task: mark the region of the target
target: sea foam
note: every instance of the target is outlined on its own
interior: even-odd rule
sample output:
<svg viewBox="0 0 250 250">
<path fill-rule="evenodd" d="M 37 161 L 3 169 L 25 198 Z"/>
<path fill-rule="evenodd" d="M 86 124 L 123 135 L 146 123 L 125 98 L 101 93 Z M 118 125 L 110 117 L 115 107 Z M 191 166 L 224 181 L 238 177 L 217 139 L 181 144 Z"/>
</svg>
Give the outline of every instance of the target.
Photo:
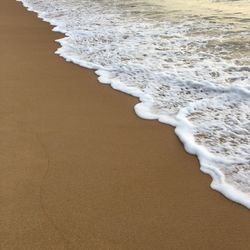
<svg viewBox="0 0 250 250">
<path fill-rule="evenodd" d="M 203 172 L 210 174 L 213 179 L 211 187 L 220 192 L 230 199 L 250 208 L 250 17 L 246 14 L 250 8 L 246 1 L 216 1 L 204 0 L 204 7 L 193 12 L 190 3 L 198 3 L 202 7 L 202 0 L 191 0 L 187 8 L 183 8 L 172 0 L 159 1 L 139 0 L 112 1 L 108 0 L 99 1 L 83 0 L 19 0 L 31 11 L 37 12 L 39 17 L 55 26 L 53 30 L 64 33 L 66 37 L 58 40 L 61 46 L 56 53 L 67 60 L 88 68 L 96 70 L 100 82 L 110 85 L 115 89 L 125 92 L 139 98 L 140 102 L 135 107 L 135 112 L 144 119 L 155 119 L 176 127 L 176 133 L 189 153 L 197 155 Z M 210 5 L 210 12 L 205 11 L 206 7 L 205 3 Z"/>
</svg>

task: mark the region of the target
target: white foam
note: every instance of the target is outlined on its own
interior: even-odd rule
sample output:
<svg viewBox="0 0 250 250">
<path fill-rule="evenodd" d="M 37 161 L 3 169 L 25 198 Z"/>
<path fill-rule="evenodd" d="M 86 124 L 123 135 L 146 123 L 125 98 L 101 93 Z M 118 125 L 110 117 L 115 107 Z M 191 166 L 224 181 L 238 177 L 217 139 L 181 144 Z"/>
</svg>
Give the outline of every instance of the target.
<svg viewBox="0 0 250 250">
<path fill-rule="evenodd" d="M 173 14 L 149 1 L 129 0 L 124 1 L 56 0 L 20 0 L 29 10 L 37 12 L 40 18 L 56 26 L 53 30 L 65 33 L 66 37 L 57 41 L 62 45 L 56 52 L 67 60 L 91 69 L 95 69 L 100 82 L 110 85 L 115 89 L 125 92 L 134 96 L 139 97 L 140 101 L 135 107 L 135 112 L 144 119 L 155 119 L 176 127 L 176 133 L 183 143 L 187 151 L 198 156 L 202 171 L 211 175 L 213 179 L 211 187 L 220 192 L 230 199 L 250 208 L 250 66 L 249 43 L 245 42 L 250 38 L 250 27 L 249 20 L 243 19 L 234 24 L 228 22 L 220 16 L 193 16 L 188 12 L 180 18 L 178 11 Z"/>
</svg>

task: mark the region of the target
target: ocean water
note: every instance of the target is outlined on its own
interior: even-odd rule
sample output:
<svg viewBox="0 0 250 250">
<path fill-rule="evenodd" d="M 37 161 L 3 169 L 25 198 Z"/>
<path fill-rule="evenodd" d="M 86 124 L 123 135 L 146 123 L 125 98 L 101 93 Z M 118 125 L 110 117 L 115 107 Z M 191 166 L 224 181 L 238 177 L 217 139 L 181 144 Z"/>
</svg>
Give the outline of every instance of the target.
<svg viewBox="0 0 250 250">
<path fill-rule="evenodd" d="M 147 119 L 157 119 L 161 122 L 169 124 L 176 127 L 176 133 L 183 143 L 185 148 L 189 153 L 197 155 L 200 162 L 201 170 L 211 175 L 213 179 L 211 187 L 220 192 L 230 199 L 250 208 L 250 0 L 112 0 L 20 0 L 29 10 L 37 12 L 40 17 L 55 26 L 54 31 L 59 31 L 65 34 L 65 38 L 57 40 L 62 46 L 55 52 L 67 60 L 88 68 L 95 69 L 101 83 L 110 84 L 114 88 L 138 97 L 140 102 L 135 106 L 135 112 L 141 117 Z"/>
</svg>

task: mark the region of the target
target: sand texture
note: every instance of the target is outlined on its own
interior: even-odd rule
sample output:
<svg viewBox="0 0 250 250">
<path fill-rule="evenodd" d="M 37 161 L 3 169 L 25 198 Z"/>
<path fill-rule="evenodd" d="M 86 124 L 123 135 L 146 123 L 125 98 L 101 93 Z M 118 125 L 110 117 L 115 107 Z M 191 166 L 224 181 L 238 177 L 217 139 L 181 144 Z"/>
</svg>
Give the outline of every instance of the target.
<svg viewBox="0 0 250 250">
<path fill-rule="evenodd" d="M 63 35 L 51 32 L 51 26 L 37 18 L 35 14 L 27 11 L 14 0 L 1 0 L 0 7 L 0 137 L 0 210 L 1 250 L 55 250 L 70 249 L 74 250 L 111 249 L 140 250 L 191 249 L 226 249 L 245 250 L 250 249 L 250 211 L 244 207 L 228 200 L 218 193 L 210 189 L 210 177 L 200 172 L 197 159 L 185 153 L 172 128 L 154 121 L 142 120 L 133 113 L 133 106 L 138 100 L 125 94 L 112 90 L 109 86 L 99 84 L 93 71 L 87 70 L 65 61 L 53 53 L 59 45 L 53 41 Z"/>
</svg>

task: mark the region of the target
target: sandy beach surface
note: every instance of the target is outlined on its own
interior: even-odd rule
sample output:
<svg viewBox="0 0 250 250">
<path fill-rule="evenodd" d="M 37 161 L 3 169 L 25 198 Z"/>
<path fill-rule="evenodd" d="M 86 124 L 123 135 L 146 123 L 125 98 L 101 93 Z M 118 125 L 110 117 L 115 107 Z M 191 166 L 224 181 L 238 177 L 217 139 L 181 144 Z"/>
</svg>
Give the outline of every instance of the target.
<svg viewBox="0 0 250 250">
<path fill-rule="evenodd" d="M 99 84 L 93 71 L 87 70 L 66 61 L 53 53 L 59 45 L 53 41 L 63 35 L 52 32 L 50 25 L 38 19 L 34 13 L 29 12 L 14 0 L 1 0 L 0 7 L 0 137 L 0 192 L 1 250 L 11 250 L 108 249 L 144 250 L 179 249 L 250 249 L 250 211 L 244 207 L 228 200 L 218 193 L 210 189 L 211 178 L 200 172 L 197 159 L 185 153 L 172 128 L 154 121 L 142 120 L 133 113 L 133 106 L 138 100 L 129 96 L 111 89 L 110 86 Z"/>
</svg>

